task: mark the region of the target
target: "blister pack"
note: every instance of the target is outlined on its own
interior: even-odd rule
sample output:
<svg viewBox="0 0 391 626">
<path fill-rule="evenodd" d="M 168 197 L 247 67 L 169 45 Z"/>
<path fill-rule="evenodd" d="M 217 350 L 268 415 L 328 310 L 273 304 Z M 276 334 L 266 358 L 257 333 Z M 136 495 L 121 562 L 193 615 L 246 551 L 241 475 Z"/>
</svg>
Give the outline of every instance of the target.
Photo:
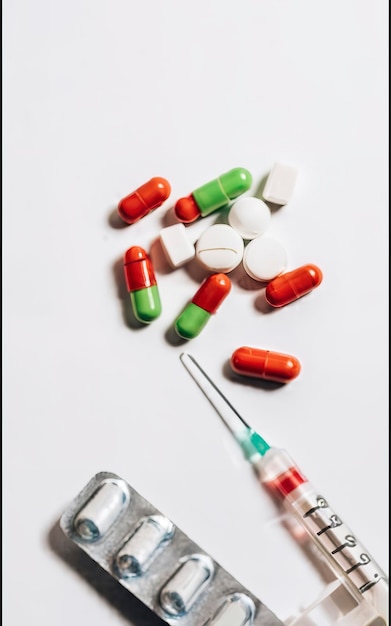
<svg viewBox="0 0 391 626">
<path fill-rule="evenodd" d="M 264 604 L 242 585 L 173 523 L 121 478 L 113 473 L 102 472 L 95 475 L 62 515 L 60 523 L 63 532 L 105 570 L 167 624 L 179 626 L 282 626 L 282 622 Z"/>
</svg>

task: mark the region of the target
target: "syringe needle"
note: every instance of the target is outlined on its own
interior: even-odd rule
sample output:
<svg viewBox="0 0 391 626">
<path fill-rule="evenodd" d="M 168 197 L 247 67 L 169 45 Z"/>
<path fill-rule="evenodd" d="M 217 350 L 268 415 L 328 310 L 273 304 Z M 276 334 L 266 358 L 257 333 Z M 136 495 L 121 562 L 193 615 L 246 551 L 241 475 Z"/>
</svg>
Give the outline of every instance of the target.
<svg viewBox="0 0 391 626">
<path fill-rule="evenodd" d="M 290 456 L 283 450 L 268 445 L 264 439 L 249 426 L 191 355 L 182 352 L 180 359 L 190 374 L 222 419 L 240 445 L 247 459 L 253 466 L 262 484 L 283 503 L 285 507 L 299 523 L 321 552 L 337 578 L 345 581 L 358 606 L 360 623 L 382 625 L 388 624 L 388 581 L 386 575 L 343 521 L 332 509 L 327 501 L 310 483 Z M 379 617 L 380 621 L 367 621 L 368 605 L 372 617 Z M 362 621 L 365 612 L 365 621 Z"/>
<path fill-rule="evenodd" d="M 187 353 L 182 353 L 180 356 L 181 361 L 216 411 L 222 419 L 241 447 L 246 459 L 253 463 L 262 456 L 270 447 L 264 439 L 259 434 L 254 431 L 238 412 L 192 356 Z"/>
<path fill-rule="evenodd" d="M 180 359 L 194 380 L 217 411 L 233 434 L 239 429 L 243 429 L 244 426 L 249 429 L 249 426 L 238 412 L 224 395 L 192 356 L 187 353 L 181 353 Z"/>
</svg>

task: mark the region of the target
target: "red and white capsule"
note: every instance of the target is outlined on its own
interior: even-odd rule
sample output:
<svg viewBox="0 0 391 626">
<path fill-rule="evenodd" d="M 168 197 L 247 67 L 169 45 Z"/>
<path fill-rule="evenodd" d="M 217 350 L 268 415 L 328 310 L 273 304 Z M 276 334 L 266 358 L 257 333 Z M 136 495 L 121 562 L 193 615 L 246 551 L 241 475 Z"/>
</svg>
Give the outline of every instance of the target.
<svg viewBox="0 0 391 626">
<path fill-rule="evenodd" d="M 316 265 L 308 264 L 286 273 L 280 275 L 268 283 L 265 292 L 265 297 L 268 303 L 274 307 L 282 307 L 294 301 L 307 294 L 315 288 L 320 285 L 323 279 L 323 275 L 321 271 Z"/>
<path fill-rule="evenodd" d="M 171 187 L 168 181 L 161 177 L 154 177 L 121 200 L 118 205 L 117 211 L 122 220 L 129 224 L 133 224 L 163 204 L 163 203 L 169 196 L 171 192 Z"/>
<path fill-rule="evenodd" d="M 243 346 L 234 351 L 231 356 L 230 363 L 233 371 L 241 375 L 281 383 L 286 383 L 296 378 L 299 374 L 301 370 L 301 365 L 296 357 L 286 354 L 251 347 Z"/>
</svg>

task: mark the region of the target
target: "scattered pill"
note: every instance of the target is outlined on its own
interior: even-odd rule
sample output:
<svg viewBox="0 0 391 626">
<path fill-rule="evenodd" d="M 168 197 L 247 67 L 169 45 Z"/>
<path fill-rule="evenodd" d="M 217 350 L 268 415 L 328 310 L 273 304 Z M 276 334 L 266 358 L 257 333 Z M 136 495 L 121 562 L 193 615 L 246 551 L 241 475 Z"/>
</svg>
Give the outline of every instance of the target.
<svg viewBox="0 0 391 626">
<path fill-rule="evenodd" d="M 138 246 L 133 246 L 127 250 L 124 256 L 124 272 L 127 289 L 129 293 L 134 315 L 140 322 L 149 323 L 156 319 L 161 314 L 161 303 L 155 275 L 151 260 L 149 256 L 144 249 Z"/>
<path fill-rule="evenodd" d="M 282 274 L 267 284 L 265 292 L 265 296 L 268 303 L 274 307 L 281 307 L 294 301 L 307 294 L 315 288 L 320 285 L 323 279 L 323 275 L 321 271 L 316 265 L 308 264 L 286 273 Z"/>
<path fill-rule="evenodd" d="M 181 266 L 190 261 L 195 255 L 195 247 L 188 237 L 187 230 L 183 223 L 179 223 L 162 229 L 160 233 L 160 241 L 166 257 L 172 267 L 176 268 Z"/>
<path fill-rule="evenodd" d="M 297 177 L 297 169 L 291 166 L 286 165 L 279 163 L 275 163 L 267 179 L 262 195 L 265 200 L 281 206 L 286 205 L 290 200 L 293 193 Z"/>
<path fill-rule="evenodd" d="M 282 383 L 286 383 L 297 377 L 300 372 L 301 368 L 300 362 L 294 356 L 245 346 L 239 348 L 233 352 L 230 362 L 233 371 L 244 376 L 252 377 Z"/>
<path fill-rule="evenodd" d="M 122 220 L 129 224 L 133 224 L 163 204 L 163 203 L 169 196 L 171 192 L 171 187 L 168 181 L 161 177 L 154 177 L 127 196 L 120 201 L 117 209 L 118 213 Z"/>
<path fill-rule="evenodd" d="M 271 222 L 271 212 L 268 206 L 261 200 L 255 197 L 243 197 L 235 202 L 230 209 L 228 216 L 228 222 L 241 236 L 244 240 L 251 240 L 260 235 L 264 234 Z"/>
<path fill-rule="evenodd" d="M 191 301 L 175 321 L 175 329 L 178 335 L 185 339 L 191 339 L 197 336 L 202 330 L 210 318 L 217 310 L 230 291 L 231 287 L 231 281 L 224 273 L 214 274 L 205 279 Z"/>
<path fill-rule="evenodd" d="M 247 274 L 256 281 L 270 281 L 280 274 L 285 270 L 287 263 L 287 257 L 286 252 L 282 244 L 270 237 L 266 236 L 259 236 L 249 242 L 245 248 L 243 258 L 243 266 Z"/>
<path fill-rule="evenodd" d="M 200 187 L 194 191 L 187 197 L 179 199 L 176 203 L 174 210 L 177 217 L 181 222 L 188 223 L 195 221 L 200 216 L 204 217 L 213 212 L 229 205 L 230 201 L 236 198 L 249 189 L 252 183 L 252 177 L 249 171 L 243 168 L 235 168 L 223 174 L 218 178 Z"/>
<path fill-rule="evenodd" d="M 196 244 L 196 257 L 202 266 L 213 272 L 221 272 L 228 273 L 238 266 L 243 257 L 244 247 L 243 239 L 232 227 L 227 224 L 214 224 L 205 230 L 199 238 Z"/>
<path fill-rule="evenodd" d="M 91 497 L 75 517 L 74 522 L 74 528 L 79 537 L 85 541 L 94 542 L 104 536 L 117 519 L 129 500 L 128 490 L 122 481 L 111 480 L 107 480 L 93 493 Z"/>
<path fill-rule="evenodd" d="M 201 554 L 195 554 L 185 558 L 180 566 L 171 578 L 162 589 L 159 597 L 162 608 L 170 615 L 179 616 L 187 613 L 213 577 L 214 571 L 214 565 L 212 560 L 209 556 Z"/>
</svg>

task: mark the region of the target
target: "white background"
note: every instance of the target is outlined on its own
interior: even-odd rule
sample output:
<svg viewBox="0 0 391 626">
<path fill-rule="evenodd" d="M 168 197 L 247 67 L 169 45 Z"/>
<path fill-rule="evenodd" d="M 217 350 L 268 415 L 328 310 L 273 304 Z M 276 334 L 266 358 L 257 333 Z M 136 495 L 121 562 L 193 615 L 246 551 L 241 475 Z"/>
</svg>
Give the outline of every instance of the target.
<svg viewBox="0 0 391 626">
<path fill-rule="evenodd" d="M 179 361 L 183 349 L 196 358 L 243 415 L 271 444 L 286 448 L 384 569 L 388 570 L 388 172 L 387 2 L 289 0 L 196 1 L 66 0 L 8 0 L 3 4 L 4 60 L 3 326 L 4 616 L 7 626 L 29 623 L 42 626 L 152 624 L 151 615 L 62 536 L 56 524 L 65 508 L 96 472 L 106 470 L 122 476 L 283 619 L 314 599 L 324 583 L 282 526 L 277 513 L 221 421 Z M 324 270 L 322 286 L 284 309 L 266 312 L 261 285 L 245 280 L 242 267 L 232 272 L 232 293 L 198 337 L 185 345 L 173 340 L 172 323 L 207 275 L 194 263 L 175 271 L 169 269 L 156 242 L 161 228 L 173 222 L 171 209 L 177 199 L 233 167 L 247 167 L 254 177 L 252 196 L 275 161 L 297 166 L 299 174 L 292 202 L 274 213 L 269 233 L 286 245 L 289 270 L 310 261 Z M 133 244 L 151 250 L 164 309 L 159 319 L 140 329 L 131 324 L 122 267 L 122 255 Z M 294 354 L 303 364 L 299 378 L 276 389 L 234 376 L 228 364 L 231 353 L 242 344 Z M 155 175 L 169 179 L 173 193 L 164 205 L 133 226 L 120 226 L 115 210 L 118 201 Z M 219 216 L 215 214 L 188 227 L 194 238 Z"/>
</svg>

